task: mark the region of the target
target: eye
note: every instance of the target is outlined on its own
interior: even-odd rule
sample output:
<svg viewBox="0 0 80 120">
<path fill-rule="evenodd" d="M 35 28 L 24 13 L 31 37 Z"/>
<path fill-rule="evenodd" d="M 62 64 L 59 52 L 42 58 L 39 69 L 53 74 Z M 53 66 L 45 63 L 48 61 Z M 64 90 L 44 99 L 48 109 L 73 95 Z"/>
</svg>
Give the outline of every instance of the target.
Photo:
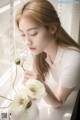
<svg viewBox="0 0 80 120">
<path fill-rule="evenodd" d="M 25 35 L 23 34 L 19 35 L 22 37 L 25 37 Z"/>
<path fill-rule="evenodd" d="M 33 34 L 29 34 L 32 36 L 36 36 L 37 34 L 37 32 Z"/>
</svg>

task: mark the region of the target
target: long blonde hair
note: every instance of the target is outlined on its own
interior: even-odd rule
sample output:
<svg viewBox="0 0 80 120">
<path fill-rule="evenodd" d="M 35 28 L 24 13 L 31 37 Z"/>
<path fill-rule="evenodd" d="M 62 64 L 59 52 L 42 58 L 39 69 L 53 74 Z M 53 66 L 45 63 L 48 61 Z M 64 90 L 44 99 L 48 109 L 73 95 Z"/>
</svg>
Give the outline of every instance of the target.
<svg viewBox="0 0 80 120">
<path fill-rule="evenodd" d="M 80 49 L 80 45 L 73 40 L 66 32 L 62 27 L 58 16 L 56 11 L 50 2 L 46 0 L 32 0 L 28 2 L 16 13 L 16 23 L 19 28 L 19 21 L 22 16 L 22 15 L 27 16 L 31 16 L 33 18 L 39 23 L 43 25 L 48 29 L 50 27 L 48 26 L 55 25 L 57 26 L 57 30 L 55 34 L 56 42 L 59 46 L 70 46 L 75 47 L 79 49 Z M 36 69 L 38 74 L 39 74 L 39 79 L 44 80 L 45 80 L 45 78 L 49 70 L 49 66 L 47 62 L 45 61 L 46 55 L 47 54 L 43 52 L 41 53 L 40 54 L 35 56 L 34 63 Z"/>
</svg>

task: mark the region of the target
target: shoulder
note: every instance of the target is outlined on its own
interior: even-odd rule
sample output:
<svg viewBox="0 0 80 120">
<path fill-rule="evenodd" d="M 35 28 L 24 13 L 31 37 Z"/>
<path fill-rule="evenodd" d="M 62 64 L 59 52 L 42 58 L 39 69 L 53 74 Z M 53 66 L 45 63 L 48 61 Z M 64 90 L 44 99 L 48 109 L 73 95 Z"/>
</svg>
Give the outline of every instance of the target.
<svg viewBox="0 0 80 120">
<path fill-rule="evenodd" d="M 80 51 L 79 51 L 72 49 L 67 48 L 66 50 L 65 48 L 63 55 L 61 63 L 61 70 L 60 81 L 59 81 L 61 86 L 65 87 L 66 88 L 74 88 L 80 85 Z"/>
<path fill-rule="evenodd" d="M 65 64 L 73 64 L 71 65 L 76 64 L 80 64 L 80 50 L 78 50 L 67 47 L 68 48 L 64 48 L 64 51 L 62 59 L 62 63 Z"/>
</svg>

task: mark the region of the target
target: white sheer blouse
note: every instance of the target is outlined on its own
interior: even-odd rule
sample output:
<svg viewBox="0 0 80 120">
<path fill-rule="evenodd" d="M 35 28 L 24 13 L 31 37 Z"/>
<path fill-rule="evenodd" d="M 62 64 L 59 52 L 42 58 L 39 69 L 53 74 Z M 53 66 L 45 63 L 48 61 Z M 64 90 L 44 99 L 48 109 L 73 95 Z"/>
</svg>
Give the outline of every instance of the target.
<svg viewBox="0 0 80 120">
<path fill-rule="evenodd" d="M 54 81 L 55 82 L 55 86 L 54 84 L 54 83 L 50 85 L 50 86 L 54 87 L 59 84 L 60 85 L 63 87 L 68 88 L 73 88 L 77 89 L 75 88 L 79 89 L 80 87 L 80 50 L 75 49 L 77 48 L 69 47 L 65 48 L 59 47 L 58 48 L 57 52 L 56 57 L 53 64 L 51 62 L 49 58 L 49 56 L 47 56 L 46 60 L 50 66 L 50 75 L 51 73 L 50 77 L 52 74 L 52 79 L 49 79 L 49 77 L 47 78 L 46 83 L 52 82 L 51 83 Z M 54 80 L 52 80 L 53 78 Z"/>
<path fill-rule="evenodd" d="M 75 88 L 74 92 L 71 93 L 64 104 L 62 106 L 60 109 L 55 109 L 51 106 L 48 105 L 44 100 L 45 99 L 41 99 L 38 103 L 40 115 L 40 120 L 65 120 L 66 119 L 70 120 L 72 113 L 75 103 L 78 91 L 78 90 L 80 87 L 80 51 L 74 48 L 73 50 L 71 47 L 64 48 L 60 47 L 59 46 L 57 52 L 56 57 L 53 64 L 51 62 L 49 56 L 47 56 L 46 60 L 50 66 L 50 69 L 49 74 L 46 79 L 45 83 L 49 86 L 52 91 L 55 91 L 59 84 L 60 85 L 63 87 L 68 88 Z M 77 91 L 75 91 L 76 89 L 77 87 Z M 68 113 L 68 117 L 67 119 L 67 115 Z"/>
</svg>

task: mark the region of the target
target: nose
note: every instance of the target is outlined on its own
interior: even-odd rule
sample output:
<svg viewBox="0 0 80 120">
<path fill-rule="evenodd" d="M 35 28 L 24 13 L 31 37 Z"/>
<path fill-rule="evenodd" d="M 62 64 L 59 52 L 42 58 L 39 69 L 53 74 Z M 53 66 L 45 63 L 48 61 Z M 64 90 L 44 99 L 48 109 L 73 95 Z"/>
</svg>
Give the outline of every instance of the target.
<svg viewBox="0 0 80 120">
<path fill-rule="evenodd" d="M 25 38 L 25 42 L 27 45 L 31 45 L 32 44 L 32 40 L 28 37 Z"/>
<path fill-rule="evenodd" d="M 31 45 L 33 43 L 31 41 L 27 41 L 25 42 L 27 45 Z"/>
</svg>

